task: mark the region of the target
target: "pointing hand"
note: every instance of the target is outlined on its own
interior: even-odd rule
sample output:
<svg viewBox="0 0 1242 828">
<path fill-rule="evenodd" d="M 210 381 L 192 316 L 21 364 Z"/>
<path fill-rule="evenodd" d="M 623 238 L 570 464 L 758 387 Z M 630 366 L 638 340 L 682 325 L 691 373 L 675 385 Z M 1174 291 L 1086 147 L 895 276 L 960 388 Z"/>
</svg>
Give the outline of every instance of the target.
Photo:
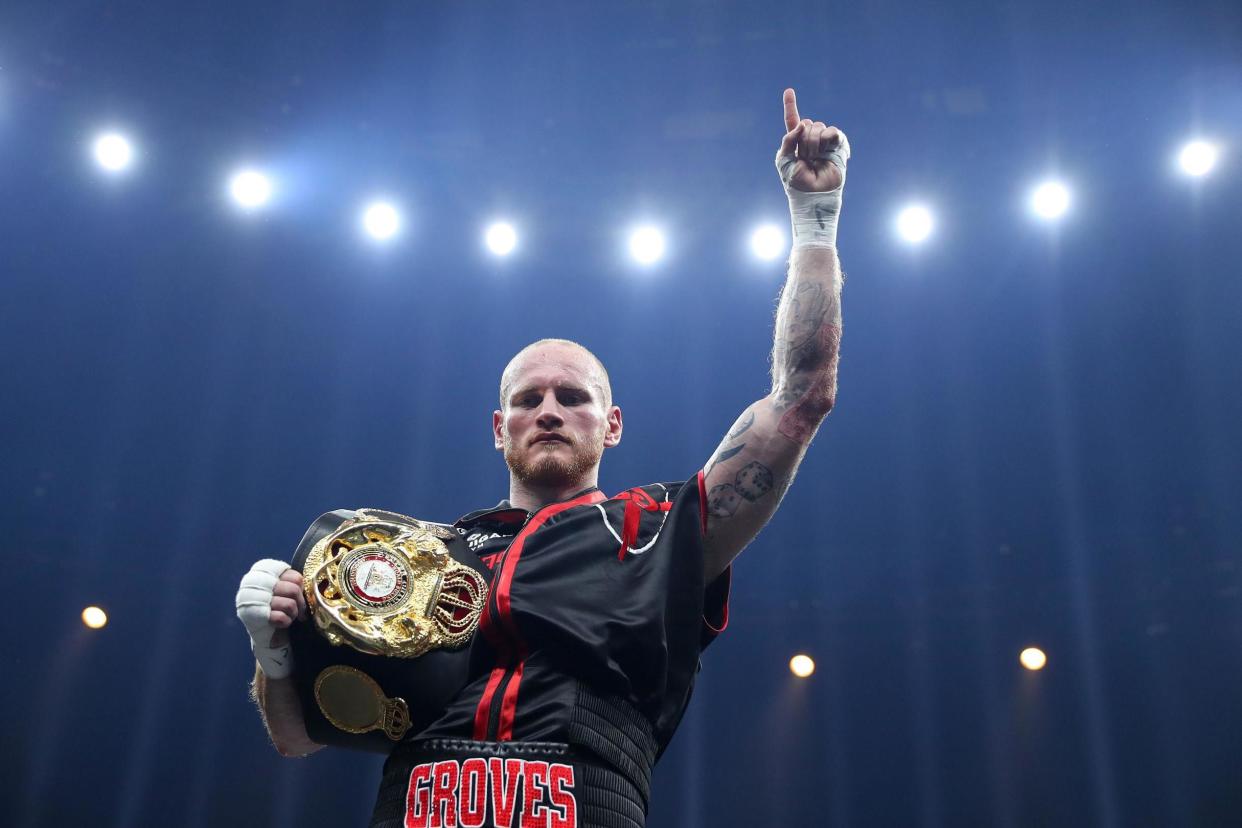
<svg viewBox="0 0 1242 828">
<path fill-rule="evenodd" d="M 850 154 L 849 143 L 844 133 L 834 126 L 826 126 L 823 122 L 800 118 L 794 89 L 785 89 L 783 98 L 784 118 L 786 132 L 776 156 L 776 165 L 786 186 L 803 192 L 829 192 L 844 187 L 845 167 Z"/>
</svg>

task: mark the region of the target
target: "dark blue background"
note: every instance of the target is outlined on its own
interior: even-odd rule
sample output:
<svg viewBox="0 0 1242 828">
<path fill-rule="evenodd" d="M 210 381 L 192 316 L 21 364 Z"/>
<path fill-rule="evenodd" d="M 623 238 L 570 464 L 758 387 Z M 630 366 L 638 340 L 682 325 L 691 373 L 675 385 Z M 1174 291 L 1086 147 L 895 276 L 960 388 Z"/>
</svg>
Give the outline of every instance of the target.
<svg viewBox="0 0 1242 828">
<path fill-rule="evenodd" d="M 311 518 L 330 508 L 372 505 L 444 520 L 504 497 L 507 477 L 488 435 L 499 371 L 516 348 L 543 335 L 579 339 L 604 358 L 626 417 L 625 442 L 605 458 L 604 490 L 693 475 L 740 410 L 767 390 L 766 361 L 782 266 L 753 261 L 745 245 L 755 220 L 784 221 L 785 201 L 770 161 L 781 134 L 780 90 L 795 86 L 805 114 L 846 128 L 854 149 L 839 247 L 848 276 L 839 399 L 774 522 L 737 563 L 730 631 L 708 651 L 694 705 L 657 774 L 650 825 L 1224 825 L 1242 822 L 1242 537 L 1240 153 L 1242 129 L 1242 10 L 1230 2 L 1181 3 L 1125 3 L 152 3 L 7 3 L 0 10 L 0 352 L 4 533 L 2 823 L 20 825 L 363 825 L 378 778 L 376 759 L 346 754 L 283 761 L 269 747 L 245 692 L 252 665 L 231 601 L 239 577 L 257 557 L 285 557 Z M 222 182 L 237 162 L 267 165 L 281 188 L 270 211 L 245 217 L 228 206 Z M 1033 223 L 1022 205 L 1029 184 L 1055 170 L 1075 187 L 1073 211 L 1057 228 Z M 133 173 L 108 180 L 88 160 L 92 132 L 115 122 L 141 144 Z M 382 190 L 407 211 L 404 235 L 382 249 L 359 237 L 357 206 Z M 647 271 L 627 263 L 623 230 L 639 217 L 665 223 L 670 257 Z M 1201 131 L 1225 146 L 1216 174 L 1192 183 L 1170 166 L 1180 142 Z M 892 212 L 911 196 L 937 207 L 938 232 L 917 250 L 894 241 Z M 521 248 L 509 261 L 489 259 L 478 242 L 481 224 L 502 212 L 519 223 Z M 798 683 L 785 666 L 798 648 L 818 659 L 815 677 Z M 1031 643 L 1049 651 L 1047 670 L 1027 674 L 1016 654 Z M 77 618 L 89 602 L 109 610 L 110 626 L 91 634 Z"/>
</svg>

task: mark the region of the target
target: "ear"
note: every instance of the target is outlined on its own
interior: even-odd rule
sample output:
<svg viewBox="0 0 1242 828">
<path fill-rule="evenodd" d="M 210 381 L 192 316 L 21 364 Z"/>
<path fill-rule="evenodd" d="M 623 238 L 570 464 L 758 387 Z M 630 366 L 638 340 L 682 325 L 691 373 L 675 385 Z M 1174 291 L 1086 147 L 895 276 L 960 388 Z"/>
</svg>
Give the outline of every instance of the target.
<svg viewBox="0 0 1242 828">
<path fill-rule="evenodd" d="M 623 428 L 622 412 L 620 408 L 614 405 L 609 409 L 606 420 L 606 431 L 604 441 L 604 447 L 609 448 L 618 445 L 621 439 Z"/>
<path fill-rule="evenodd" d="M 503 413 L 499 410 L 493 411 L 493 422 L 494 444 L 495 449 L 502 452 L 504 447 L 503 430 Z"/>
</svg>

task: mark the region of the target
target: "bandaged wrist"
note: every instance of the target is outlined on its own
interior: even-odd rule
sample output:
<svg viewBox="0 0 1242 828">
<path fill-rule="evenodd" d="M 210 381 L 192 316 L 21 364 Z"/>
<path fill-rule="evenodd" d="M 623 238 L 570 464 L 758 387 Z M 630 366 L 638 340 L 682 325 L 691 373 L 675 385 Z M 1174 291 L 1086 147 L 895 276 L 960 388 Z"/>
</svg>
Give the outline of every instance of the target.
<svg viewBox="0 0 1242 828">
<path fill-rule="evenodd" d="M 789 201 L 793 240 L 792 245 L 794 249 L 802 247 L 836 247 L 838 219 L 842 202 L 842 189 L 826 192 L 804 192 L 787 186 L 786 191 Z"/>
<path fill-rule="evenodd" d="M 268 678 L 277 680 L 287 678 L 293 673 L 293 659 L 291 651 L 291 646 L 287 644 L 281 647 L 261 646 L 252 640 L 252 651 L 260 668 Z"/>
<path fill-rule="evenodd" d="M 806 192 L 791 185 L 798 161 L 793 154 L 778 155 L 776 159 L 777 170 L 789 201 L 794 249 L 802 247 L 836 247 L 837 225 L 842 204 L 846 167 L 849 157 L 849 146 L 843 135 L 841 144 L 827 153 L 823 159 L 839 168 L 842 176 L 841 184 L 835 190 L 824 192 Z"/>
</svg>

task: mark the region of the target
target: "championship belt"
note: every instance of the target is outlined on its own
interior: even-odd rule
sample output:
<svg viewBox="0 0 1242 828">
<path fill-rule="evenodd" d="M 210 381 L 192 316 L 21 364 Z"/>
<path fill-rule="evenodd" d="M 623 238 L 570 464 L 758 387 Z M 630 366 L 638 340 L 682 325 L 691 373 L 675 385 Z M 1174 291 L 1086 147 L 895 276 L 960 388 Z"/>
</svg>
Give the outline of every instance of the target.
<svg viewBox="0 0 1242 828">
<path fill-rule="evenodd" d="M 388 753 L 397 741 L 428 726 L 465 684 L 468 676 L 469 646 L 487 597 L 489 572 L 452 528 L 377 509 L 338 510 L 321 516 L 306 533 L 294 556 L 292 567 L 301 571 L 310 620 L 291 627 L 296 680 L 309 736 L 319 743 Z"/>
</svg>

